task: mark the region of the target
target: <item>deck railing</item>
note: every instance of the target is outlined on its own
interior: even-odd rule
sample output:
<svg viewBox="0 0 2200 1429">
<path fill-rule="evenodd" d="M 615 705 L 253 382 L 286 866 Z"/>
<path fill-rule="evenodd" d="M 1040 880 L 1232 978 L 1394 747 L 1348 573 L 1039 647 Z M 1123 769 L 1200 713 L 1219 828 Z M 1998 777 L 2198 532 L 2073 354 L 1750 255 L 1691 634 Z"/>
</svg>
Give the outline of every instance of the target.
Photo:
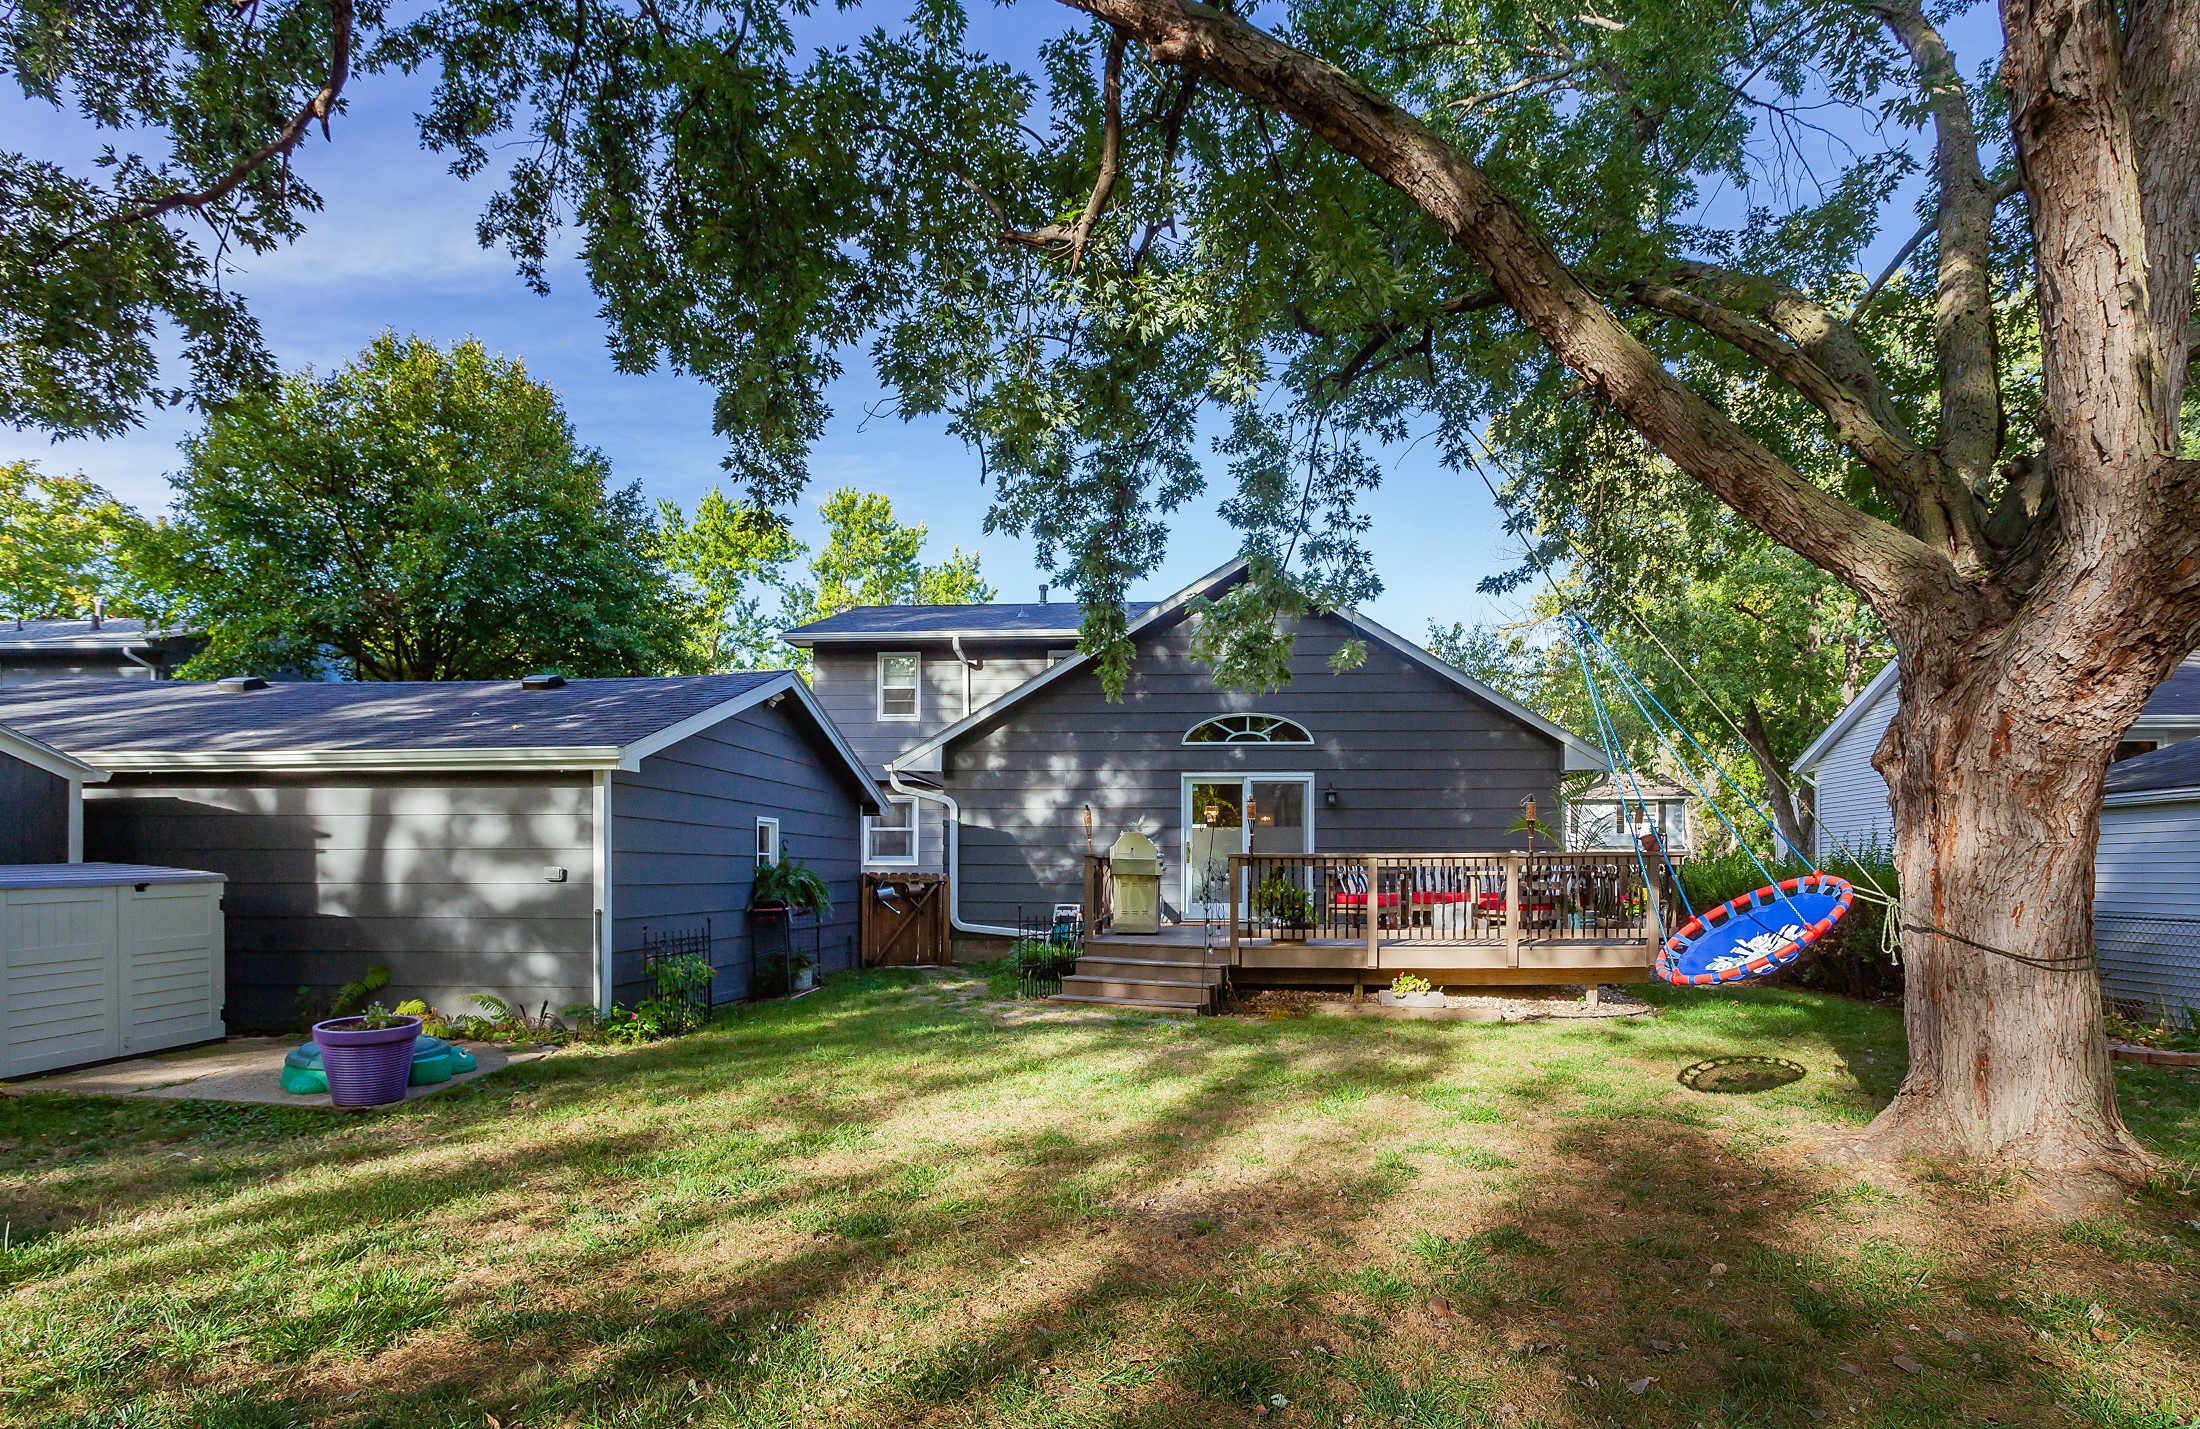
<svg viewBox="0 0 2200 1429">
<path fill-rule="evenodd" d="M 1113 875 L 1112 864 L 1107 855 L 1088 851 L 1084 856 L 1082 895 L 1084 929 L 1088 934 L 1107 931 L 1113 925 Z"/>
<path fill-rule="evenodd" d="M 1622 852 L 1450 854 L 1250 854 L 1231 857 L 1232 942 L 1365 941 L 1369 947 L 1406 943 L 1600 943 L 1649 941 L 1659 926 L 1635 856 Z"/>
</svg>

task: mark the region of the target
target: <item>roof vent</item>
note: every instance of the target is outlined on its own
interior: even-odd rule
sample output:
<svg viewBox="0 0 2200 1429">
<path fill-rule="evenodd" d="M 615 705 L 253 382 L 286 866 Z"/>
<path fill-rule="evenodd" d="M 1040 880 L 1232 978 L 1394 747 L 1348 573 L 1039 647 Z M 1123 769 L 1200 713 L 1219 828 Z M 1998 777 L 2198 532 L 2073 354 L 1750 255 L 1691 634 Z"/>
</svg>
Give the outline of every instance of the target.
<svg viewBox="0 0 2200 1429">
<path fill-rule="evenodd" d="M 1039 603 L 1043 605 L 1049 602 L 1049 586 L 1043 583 L 1039 588 Z"/>
<path fill-rule="evenodd" d="M 523 677 L 520 682 L 522 689 L 531 691 L 550 690 L 562 688 L 567 684 L 565 677 L 559 674 L 550 673 L 528 675 Z"/>
<path fill-rule="evenodd" d="M 222 692 L 237 694 L 252 692 L 267 688 L 268 683 L 264 678 L 255 676 L 236 676 L 222 678 L 215 683 Z"/>
</svg>

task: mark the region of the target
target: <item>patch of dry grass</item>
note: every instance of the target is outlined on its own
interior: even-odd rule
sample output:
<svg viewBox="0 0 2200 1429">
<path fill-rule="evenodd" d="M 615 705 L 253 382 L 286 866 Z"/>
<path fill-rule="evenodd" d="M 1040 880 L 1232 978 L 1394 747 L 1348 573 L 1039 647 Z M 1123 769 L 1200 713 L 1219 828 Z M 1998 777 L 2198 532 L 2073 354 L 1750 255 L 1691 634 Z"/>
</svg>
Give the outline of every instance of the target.
<svg viewBox="0 0 2200 1429">
<path fill-rule="evenodd" d="M 790 1005 L 753 1008 L 695 1038 L 620 1052 L 582 1049 L 374 1117 L 19 1094 L 0 1101 L 0 1421 L 66 1425 L 653 1426 L 1693 1425 L 2052 1423 L 2168 1427 L 2197 1412 L 2200 1210 L 2177 1177 L 2113 1213 L 2060 1229 L 2026 1217 L 2019 1200 L 1946 1174 L 1864 1184 L 1808 1158 L 1815 1140 L 1868 1117 L 1899 1075 L 1899 1021 L 1891 1011 L 1778 990 L 1664 999 L 1656 1018 L 1520 1025 L 1000 1016 L 1000 1004 L 877 973 Z M 1738 1052 L 1775 1053 L 1810 1068 L 1803 1081 L 1752 1097 L 1707 1097 L 1673 1081 L 1688 1062 Z M 2200 1096 L 2188 1073 L 2127 1073 L 2142 1132 L 2174 1151 Z"/>
</svg>

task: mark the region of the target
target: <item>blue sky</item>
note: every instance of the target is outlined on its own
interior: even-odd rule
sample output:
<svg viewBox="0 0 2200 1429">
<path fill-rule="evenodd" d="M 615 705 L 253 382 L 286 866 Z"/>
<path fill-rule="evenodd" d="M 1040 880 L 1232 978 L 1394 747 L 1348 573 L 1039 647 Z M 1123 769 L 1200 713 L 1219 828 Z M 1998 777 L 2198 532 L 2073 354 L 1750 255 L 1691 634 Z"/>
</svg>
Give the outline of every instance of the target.
<svg viewBox="0 0 2200 1429">
<path fill-rule="evenodd" d="M 620 482 L 639 481 L 646 494 L 690 505 L 717 480 L 721 443 L 710 433 L 710 395 L 694 381 L 666 373 L 633 377 L 613 370 L 592 296 L 576 263 L 555 263 L 549 297 L 529 293 L 500 253 L 477 247 L 473 222 L 490 189 L 449 177 L 442 160 L 419 149 L 412 115 L 424 103 L 425 85 L 398 75 L 356 76 L 330 145 L 314 140 L 298 163 L 327 201 L 303 240 L 285 250 L 241 263 L 232 285 L 247 296 L 284 368 L 339 365 L 386 326 L 446 343 L 473 335 L 559 391 L 582 440 L 606 452 Z M 816 535 L 814 499 L 843 484 L 886 493 L 903 519 L 927 522 L 936 552 L 955 544 L 981 552 L 985 571 L 1004 599 L 1035 600 L 1040 574 L 1029 541 L 981 530 L 988 499 L 973 455 L 936 422 L 865 416 L 887 396 L 859 352 L 832 394 L 836 414 L 813 455 L 813 488 L 795 527 L 808 540 Z M 1516 602 L 1481 596 L 1476 582 L 1518 560 L 1488 493 L 1473 473 L 1444 470 L 1430 441 L 1392 451 L 1382 488 L 1368 498 L 1369 542 L 1386 589 L 1368 613 L 1404 634 L 1420 637 L 1429 621 L 1506 619 L 1517 613 Z M 145 511 L 164 510 L 177 441 L 196 424 L 189 413 L 153 412 L 138 432 L 106 442 L 49 444 L 41 434 L 0 431 L 0 460 L 31 457 L 50 469 L 81 469 Z M 1166 565 L 1148 584 L 1154 593 L 1180 585 L 1234 553 L 1235 535 L 1213 512 L 1226 493 L 1219 482 L 1175 519 Z M 90 138 L 75 122 L 11 93 L 0 97 L 0 126 L 14 144 L 43 157 L 74 158 Z M 1002 53 L 1022 53 L 1062 22 L 1058 6 L 1026 4 L 1014 10 L 975 8 L 972 35 L 979 46 Z M 1991 12 L 1980 8 L 1957 23 L 1955 38 L 1968 71 L 1991 51 Z M 1906 207 L 1889 218 L 1893 248 L 1910 227 Z"/>
</svg>

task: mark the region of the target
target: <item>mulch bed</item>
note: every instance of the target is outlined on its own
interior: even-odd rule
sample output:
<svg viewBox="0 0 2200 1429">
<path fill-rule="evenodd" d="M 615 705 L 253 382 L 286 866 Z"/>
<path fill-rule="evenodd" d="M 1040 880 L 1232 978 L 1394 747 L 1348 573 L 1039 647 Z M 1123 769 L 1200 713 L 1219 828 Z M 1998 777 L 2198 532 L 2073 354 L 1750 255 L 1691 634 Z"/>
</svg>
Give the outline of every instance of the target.
<svg viewBox="0 0 2200 1429">
<path fill-rule="evenodd" d="M 1543 987 L 1516 987 L 1447 994 L 1447 1007 L 1438 1014 L 1464 1009 L 1464 1015 L 1440 1020 L 1511 1022 L 1569 1019 L 1590 1020 L 1646 1015 L 1653 1010 L 1648 1004 L 1610 985 L 1602 987 L 1599 1007 L 1588 1007 L 1578 985 Z M 1410 1020 L 1417 1009 L 1380 1008 L 1371 991 L 1363 1003 L 1352 1005 L 1349 994 L 1333 989 L 1261 989 L 1241 992 L 1225 1005 L 1223 1015 L 1258 1018 L 1294 1017 L 1342 1011 L 1361 1016 L 1397 1016 Z"/>
</svg>

